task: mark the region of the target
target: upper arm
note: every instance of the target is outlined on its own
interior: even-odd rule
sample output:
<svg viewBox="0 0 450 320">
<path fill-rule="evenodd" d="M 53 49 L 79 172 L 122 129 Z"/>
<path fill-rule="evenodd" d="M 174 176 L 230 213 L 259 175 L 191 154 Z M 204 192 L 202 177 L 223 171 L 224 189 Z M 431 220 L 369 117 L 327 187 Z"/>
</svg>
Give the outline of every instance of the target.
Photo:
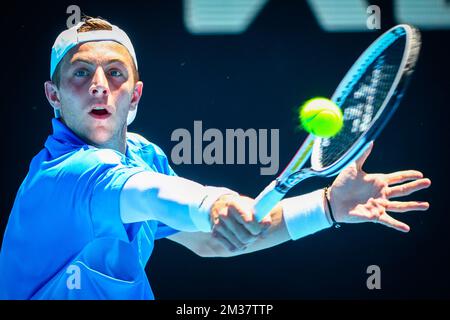
<svg viewBox="0 0 450 320">
<path fill-rule="evenodd" d="M 178 230 L 189 231 L 196 231 L 197 229 L 191 218 L 192 207 L 199 203 L 203 194 L 203 186 L 189 180 L 181 178 L 148 171 L 143 171 L 131 177 L 125 184 L 120 195 L 120 212 L 121 218 L 124 223 L 130 223 L 148 220 L 156 220 Z M 189 190 L 192 192 L 185 192 Z"/>
<path fill-rule="evenodd" d="M 142 168 L 128 166 L 122 163 L 122 159 L 119 153 L 109 149 L 83 149 L 78 151 L 65 161 L 64 165 L 55 179 L 55 183 L 60 180 L 63 183 L 56 186 L 62 194 L 58 201 L 66 206 L 71 206 L 81 216 L 89 217 L 89 221 L 92 225 L 93 234 L 97 237 L 105 236 L 126 239 L 127 235 L 120 216 L 120 197 L 121 189 L 129 178 L 143 170 Z"/>
<path fill-rule="evenodd" d="M 211 231 L 211 226 L 210 209 L 213 203 L 221 196 L 233 192 L 229 189 L 217 187 L 205 186 L 190 180 L 175 176 L 171 176 L 149 171 L 143 171 L 131 177 L 125 184 L 120 195 L 120 210 L 123 223 L 130 223 L 148 220 L 157 220 L 177 230 L 190 232 L 201 231 Z"/>
</svg>

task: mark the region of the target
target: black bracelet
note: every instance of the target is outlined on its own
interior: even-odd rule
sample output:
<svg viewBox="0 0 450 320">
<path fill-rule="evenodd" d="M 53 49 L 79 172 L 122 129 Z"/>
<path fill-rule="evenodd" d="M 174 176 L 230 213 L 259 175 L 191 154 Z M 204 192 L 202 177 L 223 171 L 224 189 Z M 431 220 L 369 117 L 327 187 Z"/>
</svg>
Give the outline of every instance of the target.
<svg viewBox="0 0 450 320">
<path fill-rule="evenodd" d="M 335 219 L 333 215 L 332 208 L 331 210 L 331 205 L 328 196 L 328 192 L 330 187 L 328 185 L 324 190 L 324 194 L 327 204 L 328 209 L 330 214 L 330 217 L 332 221 L 332 226 L 337 228 L 341 227 L 340 226 Z"/>
</svg>

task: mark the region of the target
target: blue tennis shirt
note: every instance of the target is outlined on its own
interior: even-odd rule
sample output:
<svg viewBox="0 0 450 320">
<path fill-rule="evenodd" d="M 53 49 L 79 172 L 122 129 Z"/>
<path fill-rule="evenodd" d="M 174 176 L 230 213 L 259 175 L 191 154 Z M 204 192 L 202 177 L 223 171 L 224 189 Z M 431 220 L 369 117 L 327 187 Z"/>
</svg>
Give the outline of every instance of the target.
<svg viewBox="0 0 450 320">
<path fill-rule="evenodd" d="M 17 194 L 4 236 L 0 257 L 0 299 L 155 299 L 144 269 L 151 255 L 155 240 L 169 236 L 177 231 L 157 221 L 122 224 L 119 201 L 121 190 L 128 178 L 137 173 L 147 170 L 168 175 L 175 175 L 161 149 L 137 134 L 127 133 L 127 150 L 125 155 L 110 149 L 100 149 L 87 145 L 59 120 L 52 118 L 53 134 L 45 141 L 45 147 L 32 160 L 28 173 Z"/>
</svg>

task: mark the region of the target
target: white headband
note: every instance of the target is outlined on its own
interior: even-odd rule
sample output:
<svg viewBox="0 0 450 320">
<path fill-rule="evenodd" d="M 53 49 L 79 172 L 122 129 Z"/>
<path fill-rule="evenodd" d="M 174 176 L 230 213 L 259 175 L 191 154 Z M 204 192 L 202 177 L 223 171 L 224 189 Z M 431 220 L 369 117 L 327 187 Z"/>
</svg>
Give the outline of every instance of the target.
<svg viewBox="0 0 450 320">
<path fill-rule="evenodd" d="M 78 24 L 60 33 L 55 42 L 52 48 L 51 54 L 50 73 L 50 78 L 52 78 L 58 64 L 62 60 L 69 50 L 81 43 L 96 41 L 114 41 L 123 45 L 129 52 L 137 69 L 138 67 L 136 56 L 133 46 L 129 38 L 125 32 L 116 26 L 112 25 L 112 30 L 103 30 L 83 32 L 78 33 L 77 30 L 84 22 L 79 22 Z M 137 106 L 133 111 L 129 111 L 127 119 L 127 125 L 131 124 L 135 118 L 137 111 Z M 56 118 L 60 118 L 60 113 L 58 109 L 54 109 Z"/>
</svg>

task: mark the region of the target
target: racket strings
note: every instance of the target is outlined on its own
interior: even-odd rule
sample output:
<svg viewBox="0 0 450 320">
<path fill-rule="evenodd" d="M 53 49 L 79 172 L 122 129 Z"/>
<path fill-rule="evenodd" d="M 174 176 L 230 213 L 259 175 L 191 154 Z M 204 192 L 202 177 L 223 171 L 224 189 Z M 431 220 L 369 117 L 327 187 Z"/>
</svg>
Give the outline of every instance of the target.
<svg viewBox="0 0 450 320">
<path fill-rule="evenodd" d="M 370 64 L 363 70 L 357 70 L 360 71 L 359 80 L 355 82 L 351 90 L 344 99 L 339 102 L 344 115 L 344 125 L 341 131 L 337 136 L 326 139 L 321 139 L 318 162 L 320 168 L 313 168 L 316 170 L 328 167 L 332 165 L 343 157 L 347 151 L 357 142 L 359 138 L 367 132 L 380 114 L 385 100 L 390 99 L 389 92 L 396 78 L 403 56 L 406 41 L 405 37 L 401 37 L 391 44 Z"/>
</svg>

